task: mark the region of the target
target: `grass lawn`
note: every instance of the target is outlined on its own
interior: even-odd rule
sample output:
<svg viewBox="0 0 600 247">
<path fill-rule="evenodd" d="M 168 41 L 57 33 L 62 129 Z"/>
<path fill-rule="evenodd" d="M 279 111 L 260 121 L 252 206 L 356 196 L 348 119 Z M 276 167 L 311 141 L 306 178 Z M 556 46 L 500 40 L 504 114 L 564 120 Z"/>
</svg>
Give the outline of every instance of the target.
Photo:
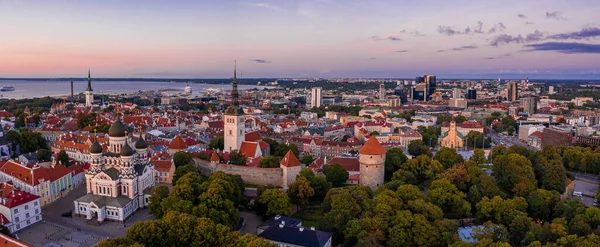
<svg viewBox="0 0 600 247">
<path fill-rule="evenodd" d="M 300 211 L 291 217 L 297 218 L 302 220 L 302 225 L 305 227 L 317 227 L 319 222 L 322 217 L 323 213 L 321 208 L 316 208 L 318 209 L 312 209 Z"/>
</svg>

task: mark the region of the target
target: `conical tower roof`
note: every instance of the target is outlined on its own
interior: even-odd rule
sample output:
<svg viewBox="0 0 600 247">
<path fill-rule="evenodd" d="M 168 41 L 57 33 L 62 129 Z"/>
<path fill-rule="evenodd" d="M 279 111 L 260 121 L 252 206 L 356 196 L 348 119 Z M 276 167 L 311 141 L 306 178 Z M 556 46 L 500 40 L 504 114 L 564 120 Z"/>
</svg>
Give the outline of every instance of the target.
<svg viewBox="0 0 600 247">
<path fill-rule="evenodd" d="M 290 149 L 285 156 L 284 156 L 280 162 L 280 164 L 286 167 L 291 167 L 300 166 L 301 164 L 295 155 Z"/>
<path fill-rule="evenodd" d="M 381 145 L 377 139 L 373 136 L 371 136 L 365 144 L 358 150 L 359 154 L 363 155 L 381 155 L 386 153 L 386 151 Z"/>
</svg>

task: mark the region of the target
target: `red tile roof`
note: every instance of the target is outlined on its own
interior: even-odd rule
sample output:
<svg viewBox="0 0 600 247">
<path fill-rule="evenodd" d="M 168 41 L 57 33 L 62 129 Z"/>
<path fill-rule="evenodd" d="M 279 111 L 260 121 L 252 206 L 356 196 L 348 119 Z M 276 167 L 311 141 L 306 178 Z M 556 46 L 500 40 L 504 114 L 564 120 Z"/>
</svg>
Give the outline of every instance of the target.
<svg viewBox="0 0 600 247">
<path fill-rule="evenodd" d="M 154 161 L 150 161 L 154 164 L 156 170 L 161 171 L 170 171 L 171 167 L 173 164 L 174 163 L 170 160 L 152 160 Z"/>
<path fill-rule="evenodd" d="M 184 140 L 178 135 L 170 142 L 170 143 L 168 147 L 170 149 L 180 150 L 181 149 L 186 149 L 187 147 L 187 146 Z"/>
<path fill-rule="evenodd" d="M 543 133 L 539 131 L 537 131 L 533 132 L 530 136 L 534 136 L 539 138 L 541 141 L 543 138 Z"/>
<path fill-rule="evenodd" d="M 259 143 L 261 151 L 262 150 L 267 148 L 271 145 L 270 144 L 264 141 L 260 141 Z"/>
<path fill-rule="evenodd" d="M 290 149 L 285 156 L 284 156 L 280 162 L 280 164 L 286 167 L 294 167 L 299 166 L 301 165 L 299 161 L 295 155 Z"/>
<path fill-rule="evenodd" d="M 8 208 L 13 208 L 26 203 L 41 198 L 38 196 L 25 191 L 16 190 L 12 190 L 9 194 L 5 194 L 4 197 L 7 201 L 0 201 L 0 204 L 5 206 Z"/>
<path fill-rule="evenodd" d="M 219 157 L 216 152 L 213 152 L 210 159 L 212 161 L 216 161 L 218 162 L 220 160 Z"/>
<path fill-rule="evenodd" d="M 250 157 L 256 157 L 257 144 L 256 142 L 252 142 L 244 141 L 241 146 L 240 148 L 240 152 L 246 156 L 247 158 Z"/>
<path fill-rule="evenodd" d="M 246 141 L 255 142 L 262 139 L 262 136 L 260 132 L 258 131 L 254 131 L 245 134 L 245 139 Z"/>
<path fill-rule="evenodd" d="M 360 164 L 358 158 L 350 157 L 336 157 L 331 159 L 328 163 L 328 165 L 337 164 L 343 167 L 346 171 L 351 172 L 356 172 L 360 171 Z"/>
<path fill-rule="evenodd" d="M 362 155 L 381 155 L 386 153 L 386 150 L 384 149 L 376 138 L 369 138 L 367 142 L 360 148 L 358 152 Z"/>
</svg>

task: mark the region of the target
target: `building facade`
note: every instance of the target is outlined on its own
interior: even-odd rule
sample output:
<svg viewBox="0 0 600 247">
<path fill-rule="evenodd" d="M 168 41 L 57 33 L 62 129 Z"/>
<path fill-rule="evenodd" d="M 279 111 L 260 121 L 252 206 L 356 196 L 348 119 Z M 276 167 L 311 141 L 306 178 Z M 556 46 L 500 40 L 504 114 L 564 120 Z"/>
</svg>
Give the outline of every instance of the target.
<svg viewBox="0 0 600 247">
<path fill-rule="evenodd" d="M 11 231 L 11 233 L 15 233 L 42 220 L 42 214 L 40 201 L 40 197 L 25 191 L 16 190 L 12 185 L 5 183 L 0 183 L 0 191 L 2 194 L 0 198 L 0 213 L 1 223 Z"/>
<path fill-rule="evenodd" d="M 93 88 L 92 90 L 91 83 L 91 75 L 89 69 L 88 71 L 88 84 L 87 88 L 85 92 L 85 97 L 86 101 L 85 105 L 86 107 L 90 107 L 93 105 L 94 101 Z"/>
<path fill-rule="evenodd" d="M 322 88 L 320 87 L 315 87 L 311 89 L 311 107 L 320 107 L 322 104 Z"/>
<path fill-rule="evenodd" d="M 451 121 L 447 131 L 442 130 L 442 135 L 439 141 L 441 146 L 443 147 L 454 148 L 460 148 L 464 146 L 463 139 L 463 134 L 457 130 L 456 122 L 455 121 Z"/>
</svg>

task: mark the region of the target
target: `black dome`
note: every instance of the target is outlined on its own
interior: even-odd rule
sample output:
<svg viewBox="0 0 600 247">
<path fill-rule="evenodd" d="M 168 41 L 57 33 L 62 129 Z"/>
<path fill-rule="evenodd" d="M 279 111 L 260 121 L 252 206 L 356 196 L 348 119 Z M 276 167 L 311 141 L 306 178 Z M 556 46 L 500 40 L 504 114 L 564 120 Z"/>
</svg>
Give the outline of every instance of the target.
<svg viewBox="0 0 600 247">
<path fill-rule="evenodd" d="M 116 119 L 118 120 L 114 122 L 109 129 L 108 134 L 111 137 L 124 137 L 127 130 L 127 127 L 119 120 L 121 119 Z"/>
<path fill-rule="evenodd" d="M 143 139 L 141 133 L 140 136 L 138 140 L 136 141 L 135 146 L 136 149 L 146 149 L 148 146 L 145 140 Z"/>
<path fill-rule="evenodd" d="M 134 151 L 127 142 L 126 142 L 121 149 L 120 154 L 122 156 L 132 156 L 134 153 Z"/>
<path fill-rule="evenodd" d="M 97 154 L 102 153 L 102 147 L 97 141 L 93 141 L 95 142 L 90 146 L 89 152 L 93 154 Z"/>
</svg>

